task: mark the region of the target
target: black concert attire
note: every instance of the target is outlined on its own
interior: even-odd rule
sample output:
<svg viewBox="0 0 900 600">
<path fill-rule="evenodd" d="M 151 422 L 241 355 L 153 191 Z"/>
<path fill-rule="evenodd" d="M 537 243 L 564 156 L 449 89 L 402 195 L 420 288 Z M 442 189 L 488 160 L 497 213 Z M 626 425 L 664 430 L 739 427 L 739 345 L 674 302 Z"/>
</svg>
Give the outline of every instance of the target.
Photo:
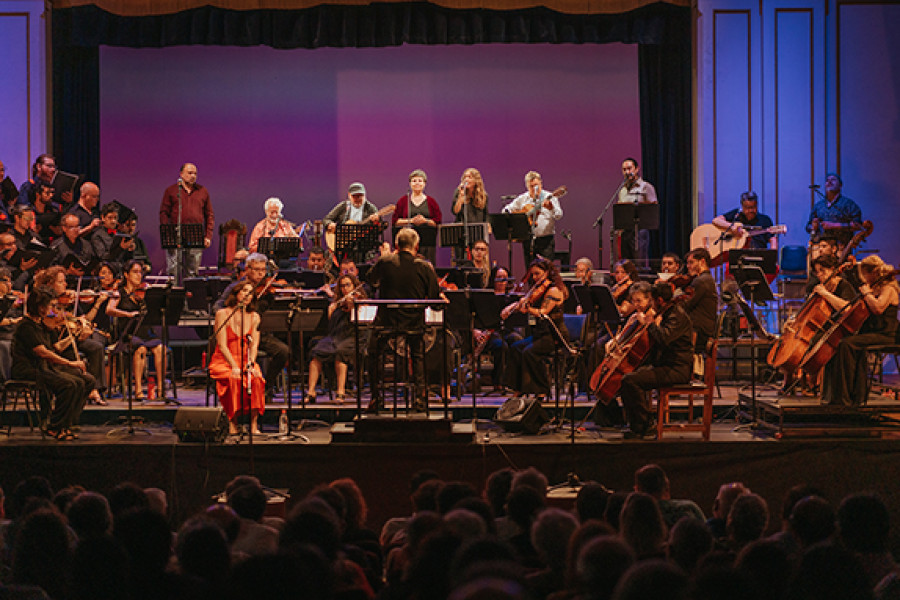
<svg viewBox="0 0 900 600">
<path fill-rule="evenodd" d="M 11 347 L 13 338 L 17 324 L 0 325 L 0 375 L 4 381 L 11 378 L 11 368 L 12 364 L 11 351 Z M 5 318 L 10 319 L 14 319 L 22 317 L 24 313 L 21 305 L 14 305 L 8 311 Z"/>
<path fill-rule="evenodd" d="M 489 197 L 485 194 L 485 204 L 484 208 L 479 209 L 472 204 L 471 199 L 463 205 L 459 212 L 453 211 L 455 207 L 459 194 L 459 189 L 457 188 L 454 193 L 451 209 L 455 217 L 455 222 L 459 223 L 466 222 L 470 224 L 479 223 L 487 223 L 489 220 L 488 215 Z M 458 246 L 454 248 L 454 263 L 460 263 L 469 259 L 467 249 Z M 473 239 L 469 239 L 469 245 L 473 244 L 477 240 Z"/>
<path fill-rule="evenodd" d="M 857 293 L 855 287 L 840 275 L 836 275 L 838 282 L 835 289 L 832 293 L 844 300 L 849 301 L 854 299 Z M 814 289 L 820 282 L 816 276 L 810 273 L 810 280 L 805 289 L 806 296 L 808 297 L 813 293 Z"/>
<path fill-rule="evenodd" d="M 749 228 L 769 228 L 774 225 L 772 220 L 769 216 L 759 213 L 751 220 L 747 218 L 741 209 L 734 209 L 721 216 L 730 223 L 738 222 Z M 769 242 L 773 234 L 762 234 L 748 237 L 746 243 L 745 248 L 750 249 L 764 249 L 769 247 Z"/>
<path fill-rule="evenodd" d="M 60 206 L 53 201 L 45 206 L 43 211 L 38 209 L 37 204 L 32 204 L 35 216 L 35 231 L 43 243 L 49 246 L 57 239 L 62 236 L 61 233 L 54 232 L 51 227 L 61 228 L 61 217 L 62 215 Z"/>
<path fill-rule="evenodd" d="M 82 206 L 80 202 L 76 202 L 67 212 L 67 214 L 73 214 L 78 217 L 79 223 L 79 228 L 84 228 L 90 225 L 94 219 L 100 219 L 100 214 L 99 207 L 95 206 L 92 210 L 89 211 Z"/>
<path fill-rule="evenodd" d="M 151 266 L 151 260 L 150 260 L 146 245 L 141 238 L 136 235 L 132 235 L 132 239 L 135 245 L 135 249 L 133 251 L 129 250 L 123 250 L 121 256 L 120 262 L 125 265 L 132 260 L 138 260 L 147 266 Z"/>
<path fill-rule="evenodd" d="M 433 221 L 437 227 L 442 223 L 442 214 L 439 206 L 437 202 L 433 197 L 425 195 L 425 200 L 418 206 L 411 202 L 409 195 L 405 195 L 398 200 L 396 204 L 396 209 L 392 216 L 392 222 L 395 227 L 399 227 L 396 222 L 400 219 L 411 219 L 418 215 Z M 427 246 L 420 242 L 419 251 L 423 256 L 433 264 L 436 264 L 436 245 Z M 437 228 L 429 225 L 417 225 L 409 224 L 409 226 L 421 232 L 425 227 L 433 230 Z"/>
<path fill-rule="evenodd" d="M 336 359 L 346 364 L 354 363 L 356 350 L 355 339 L 355 332 L 350 317 L 352 311 L 348 311 L 336 306 L 328 320 L 327 335 L 316 342 L 310 351 L 311 358 L 317 358 L 324 364 L 331 362 Z M 361 330 L 360 335 L 363 343 L 363 334 Z"/>
<path fill-rule="evenodd" d="M 265 371 L 266 391 L 267 395 L 273 394 L 276 388 L 280 373 L 287 364 L 290 352 L 288 345 L 273 334 L 260 329 L 260 337 L 259 350 L 265 352 L 268 359 L 268 364 Z M 230 284 L 225 289 L 213 306 L 213 314 L 225 307 L 225 301 L 234 288 L 239 285 L 243 285 L 248 282 L 244 276 Z M 269 306 L 269 301 L 267 297 L 258 297 L 256 311 L 261 317 Z"/>
<path fill-rule="evenodd" d="M 718 296 L 715 282 L 710 272 L 707 270 L 694 277 L 690 284 L 691 294 L 690 298 L 685 301 L 684 308 L 693 324 L 693 329 L 696 334 L 694 345 L 694 352 L 698 354 L 705 353 L 707 341 L 715 334 L 716 317 L 718 306 Z"/>
<path fill-rule="evenodd" d="M 506 387 L 516 392 L 546 396 L 550 394 L 550 383 L 549 374 L 544 359 L 554 353 L 557 344 L 552 331 L 553 325 L 567 339 L 568 333 L 564 323 L 562 301 L 548 315 L 552 322 L 548 323 L 546 319 L 529 316 L 529 320 L 536 319 L 531 328 L 531 335 L 511 345 L 508 354 L 506 368 L 504 375 Z M 564 290 L 557 290 L 564 295 Z"/>
<path fill-rule="evenodd" d="M 812 221 L 817 218 L 820 222 L 827 221 L 847 224 L 858 227 L 862 225 L 861 208 L 851 199 L 839 194 L 830 204 L 825 198 L 816 202 L 810 214 L 806 228 L 807 233 L 812 234 Z M 825 231 L 828 236 L 836 238 L 841 246 L 846 245 L 854 235 L 853 227 Z"/>
<path fill-rule="evenodd" d="M 386 343 L 394 332 L 416 332 L 406 336 L 412 363 L 412 374 L 415 387 L 415 408 L 427 407 L 427 396 L 426 375 L 423 368 L 424 358 L 423 336 L 425 328 L 425 308 L 406 308 L 390 309 L 379 307 L 374 324 L 376 332 L 369 340 L 369 359 L 370 379 L 373 383 L 371 408 L 380 407 L 382 401 L 377 382 L 382 381 L 383 355 Z M 423 300 L 440 298 L 440 290 L 435 272 L 431 264 L 406 250 L 400 250 L 393 254 L 381 257 L 368 273 L 368 281 L 378 289 L 378 299 L 404 299 Z"/>
<path fill-rule="evenodd" d="M 65 366 L 52 364 L 35 354 L 35 348 L 42 346 L 51 351 L 55 352 L 50 333 L 43 324 L 26 317 L 17 326 L 12 345 L 12 378 L 22 380 L 35 381 L 41 389 L 41 419 L 47 430 L 58 432 L 69 429 L 77 423 L 89 393 L 95 386 L 94 377 L 77 369 Z M 56 396 L 52 412 L 50 408 L 50 393 Z"/>
<path fill-rule="evenodd" d="M 655 323 L 648 325 L 648 334 L 652 343 L 652 347 L 648 363 L 634 371 L 623 376 L 620 391 L 620 395 L 626 416 L 632 432 L 638 435 L 644 435 L 649 428 L 651 413 L 650 403 L 645 392 L 667 386 L 690 382 L 693 359 L 692 330 L 691 320 L 679 304 L 672 304 L 662 314 L 662 321 L 658 327 Z"/>
<path fill-rule="evenodd" d="M 153 329 L 146 325 L 141 325 L 134 333 L 130 341 L 132 351 L 142 347 L 149 349 L 154 348 L 162 343 Z M 126 293 L 123 287 L 119 286 L 120 298 L 116 308 L 119 310 L 129 312 L 145 312 L 145 304 L 144 299 L 139 297 L 133 293 Z M 119 334 L 123 329 L 127 318 L 117 317 Z M 142 318 L 139 314 L 134 319 Z"/>
<path fill-rule="evenodd" d="M 81 237 L 77 238 L 73 244 L 66 236 L 63 236 L 51 244 L 51 248 L 56 254 L 52 263 L 62 265 L 69 255 L 74 255 L 81 263 L 85 264 L 89 263 L 91 259 L 95 257 L 93 246 L 88 240 Z"/>
<path fill-rule="evenodd" d="M 866 348 L 873 345 L 896 344 L 898 327 L 898 306 L 894 304 L 887 307 L 881 315 L 871 314 L 865 321 L 857 334 L 846 337 L 840 341 L 833 357 L 826 365 L 823 370 L 822 397 L 823 403 L 837 405 L 858 406 L 865 401 L 868 388 L 867 359 Z"/>
<path fill-rule="evenodd" d="M 90 241 L 94 254 L 99 260 L 109 262 L 121 268 L 124 251 L 119 245 L 121 238 L 117 241 L 115 237 L 117 233 L 116 229 L 109 230 L 101 226 L 90 235 Z M 119 247 L 114 248 L 114 244 Z"/>
<path fill-rule="evenodd" d="M 15 238 L 17 250 L 25 250 L 28 248 L 28 244 L 33 240 L 37 239 L 37 237 L 31 230 L 27 230 L 23 233 L 19 232 L 14 226 L 9 231 Z"/>
</svg>

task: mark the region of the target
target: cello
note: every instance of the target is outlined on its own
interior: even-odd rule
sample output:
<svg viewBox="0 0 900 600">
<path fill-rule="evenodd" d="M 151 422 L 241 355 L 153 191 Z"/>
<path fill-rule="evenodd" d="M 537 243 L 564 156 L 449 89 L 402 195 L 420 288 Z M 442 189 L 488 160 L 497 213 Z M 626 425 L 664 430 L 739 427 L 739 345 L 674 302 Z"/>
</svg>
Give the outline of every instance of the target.
<svg viewBox="0 0 900 600">
<path fill-rule="evenodd" d="M 590 383 L 590 389 L 600 402 L 607 405 L 614 400 L 621 386 L 622 377 L 638 368 L 646 359 L 652 347 L 652 342 L 649 336 L 648 329 L 653 320 L 641 324 L 636 311 L 628 320 L 623 328 L 613 339 L 614 346 L 591 376 Z M 656 315 L 652 309 L 646 314 Z"/>
<path fill-rule="evenodd" d="M 863 294 L 859 292 L 855 299 L 833 314 L 826 324 L 821 335 L 810 346 L 802 357 L 799 366 L 812 375 L 816 375 L 831 359 L 834 355 L 838 345 L 844 337 L 852 335 L 858 332 L 868 317 L 872 314 L 864 299 Z M 887 282 L 900 275 L 900 270 L 893 270 L 874 281 L 869 287 L 875 287 Z"/>
<path fill-rule="evenodd" d="M 767 364 L 791 374 L 800 367 L 803 358 L 810 345 L 822 331 L 834 311 L 829 303 L 817 294 L 812 294 L 795 318 L 785 323 L 784 331 L 778 341 L 771 349 L 767 357 Z M 851 250 L 855 248 L 873 232 L 873 224 L 870 220 L 863 223 L 863 229 L 856 233 L 843 250 L 838 259 L 840 266 L 830 278 L 822 283 L 826 284 L 853 263 L 845 262 Z"/>
</svg>

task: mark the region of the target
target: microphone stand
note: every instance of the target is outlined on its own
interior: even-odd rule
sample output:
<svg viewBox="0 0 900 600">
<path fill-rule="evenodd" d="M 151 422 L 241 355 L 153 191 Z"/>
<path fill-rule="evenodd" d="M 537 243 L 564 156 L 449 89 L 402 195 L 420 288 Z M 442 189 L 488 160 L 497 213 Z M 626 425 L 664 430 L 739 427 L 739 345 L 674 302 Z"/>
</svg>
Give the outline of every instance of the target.
<svg viewBox="0 0 900 600">
<path fill-rule="evenodd" d="M 603 218 L 612 205 L 617 201 L 619 193 L 625 184 L 624 178 L 619 184 L 615 191 L 593 224 L 591 228 L 599 228 L 598 235 L 598 269 L 602 269 L 603 261 L 603 253 L 602 230 Z M 611 248 L 610 246 L 611 257 L 610 264 L 613 264 L 614 234 L 614 228 L 610 228 L 610 234 Z"/>
<path fill-rule="evenodd" d="M 292 431 L 292 384 L 293 354 L 292 325 L 297 313 L 300 309 L 300 305 L 302 301 L 302 296 L 298 296 L 296 300 L 290 307 L 286 318 L 287 324 L 287 337 L 288 353 L 286 391 L 287 417 L 287 432 L 283 434 L 279 433 L 277 439 L 283 441 L 288 441 L 298 439 L 305 444 L 310 442 L 308 437 L 300 433 L 295 435 Z M 304 350 L 303 335 L 301 330 L 300 339 L 300 355 L 301 367 L 300 372 L 302 382 L 304 370 L 302 366 L 305 364 L 304 355 Z M 301 398 L 301 404 L 305 410 L 305 393 Z M 302 430 L 302 421 L 298 430 Z"/>
<path fill-rule="evenodd" d="M 182 245 L 182 189 L 183 181 L 180 176 L 177 182 L 177 201 L 178 207 L 177 211 L 176 234 L 176 272 L 175 270 L 176 285 L 181 285 L 183 278 L 183 262 L 184 255 Z"/>
</svg>

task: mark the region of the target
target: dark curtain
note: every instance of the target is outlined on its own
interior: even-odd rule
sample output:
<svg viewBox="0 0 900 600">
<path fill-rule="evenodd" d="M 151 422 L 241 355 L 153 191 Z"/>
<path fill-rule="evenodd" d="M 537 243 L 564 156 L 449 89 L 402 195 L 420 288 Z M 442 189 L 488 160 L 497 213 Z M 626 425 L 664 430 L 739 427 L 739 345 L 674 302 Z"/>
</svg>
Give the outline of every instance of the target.
<svg viewBox="0 0 900 600">
<path fill-rule="evenodd" d="M 639 43 L 641 118 L 644 177 L 656 186 L 662 205 L 660 247 L 681 249 L 686 226 L 691 219 L 690 186 L 691 168 L 690 9 L 658 3 L 617 15 L 568 15 L 541 8 L 511 11 L 446 9 L 425 3 L 357 6 L 321 6 L 299 11 L 236 11 L 205 7 L 168 15 L 122 18 L 91 5 L 59 10 L 52 13 L 54 152 L 62 163 L 100 182 L 99 145 L 99 46 L 152 47 L 191 45 L 269 46 L 280 49 L 330 47 L 379 47 L 405 44 L 546 43 Z"/>
</svg>

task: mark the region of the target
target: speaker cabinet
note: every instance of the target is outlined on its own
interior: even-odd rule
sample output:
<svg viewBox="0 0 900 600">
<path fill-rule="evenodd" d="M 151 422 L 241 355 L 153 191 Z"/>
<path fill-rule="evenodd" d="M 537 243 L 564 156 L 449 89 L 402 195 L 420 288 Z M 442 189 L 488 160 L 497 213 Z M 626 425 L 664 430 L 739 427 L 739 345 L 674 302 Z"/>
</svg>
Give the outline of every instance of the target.
<svg viewBox="0 0 900 600">
<path fill-rule="evenodd" d="M 176 412 L 174 422 L 174 432 L 181 442 L 206 442 L 220 443 L 224 441 L 228 431 L 228 419 L 223 409 L 219 407 L 213 408 L 179 407 Z"/>
<path fill-rule="evenodd" d="M 506 431 L 514 433 L 523 433 L 531 435 L 537 434 L 543 425 L 549 421 L 549 417 L 536 398 L 523 396 L 519 398 L 510 398 L 499 408 L 493 421 Z"/>
</svg>

